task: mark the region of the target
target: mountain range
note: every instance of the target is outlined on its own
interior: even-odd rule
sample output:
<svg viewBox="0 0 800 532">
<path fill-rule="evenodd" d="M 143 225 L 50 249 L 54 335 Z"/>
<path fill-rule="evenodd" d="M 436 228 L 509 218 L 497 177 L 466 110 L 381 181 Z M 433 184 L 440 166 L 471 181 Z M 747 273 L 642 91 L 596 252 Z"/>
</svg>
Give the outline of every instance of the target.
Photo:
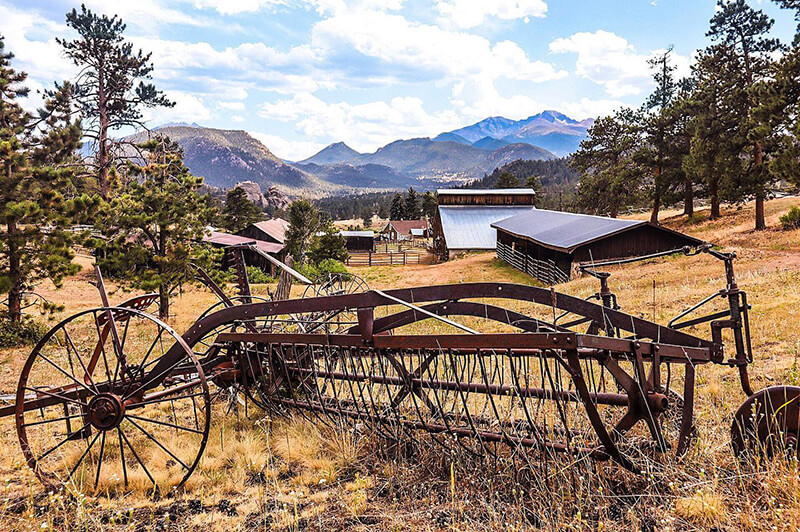
<svg viewBox="0 0 800 532">
<path fill-rule="evenodd" d="M 292 196 L 318 197 L 358 192 L 402 189 L 411 186 L 423 189 L 437 187 L 444 183 L 459 184 L 480 177 L 514 160 L 548 160 L 571 153 L 585 136 L 593 120 L 577 121 L 555 111 L 546 111 L 519 121 L 498 117 L 491 117 L 469 126 L 440 134 L 433 138 L 417 138 L 393 141 L 371 153 L 361 153 L 342 142 L 331 144 L 309 158 L 296 162 L 282 161 L 259 141 L 245 131 L 215 129 L 187 123 L 166 124 L 156 129 L 174 139 L 184 150 L 186 163 L 192 172 L 203 177 L 208 185 L 221 188 L 230 188 L 243 181 L 254 181 L 265 191 L 273 185 Z M 139 133 L 126 140 L 140 142 L 146 139 L 147 133 Z"/>
</svg>

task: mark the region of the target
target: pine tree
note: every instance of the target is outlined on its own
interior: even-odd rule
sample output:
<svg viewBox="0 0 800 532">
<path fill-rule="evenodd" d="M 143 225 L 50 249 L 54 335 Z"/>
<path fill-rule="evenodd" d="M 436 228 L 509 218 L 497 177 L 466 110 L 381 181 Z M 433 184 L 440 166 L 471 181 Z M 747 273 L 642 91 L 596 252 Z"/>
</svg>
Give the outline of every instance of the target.
<svg viewBox="0 0 800 532">
<path fill-rule="evenodd" d="M 26 73 L 14 71 L 11 65 L 13 54 L 4 51 L 5 42 L 0 36 L 0 169 L 0 222 L 4 226 L 0 234 L 0 291 L 7 294 L 8 316 L 13 323 L 21 320 L 21 300 L 24 292 L 40 279 L 50 279 L 58 286 L 64 277 L 80 268 L 71 262 L 74 254 L 70 247 L 71 239 L 70 233 L 64 230 L 70 221 L 69 217 L 85 198 L 78 198 L 74 201 L 66 201 L 59 191 L 74 175 L 74 153 L 80 146 L 81 132 L 79 122 L 71 120 L 71 86 L 67 82 L 52 91 L 38 117 L 34 118 L 21 107 L 19 99 L 27 96 L 28 90 L 24 85 Z"/>
<path fill-rule="evenodd" d="M 752 194 L 755 198 L 755 230 L 762 230 L 766 228 L 764 205 L 773 176 L 769 171 L 767 160 L 769 147 L 766 143 L 770 131 L 768 126 L 759 120 L 760 115 L 755 112 L 760 103 L 757 98 L 758 92 L 754 87 L 768 76 L 772 55 L 780 49 L 779 41 L 767 36 L 774 22 L 761 11 L 752 9 L 744 0 L 718 0 L 716 14 L 711 20 L 711 27 L 707 35 L 727 51 L 721 58 L 727 61 L 726 71 L 736 82 L 736 90 L 729 92 L 724 107 L 738 117 L 737 134 L 733 139 L 734 144 L 726 148 L 738 152 L 739 157 L 747 161 L 738 177 L 734 193 L 743 196 Z"/>
<path fill-rule="evenodd" d="M 611 116 L 598 119 L 588 131 L 588 137 L 582 141 L 579 149 L 573 155 L 571 166 L 581 173 L 578 189 L 577 206 L 584 211 L 616 217 L 624 207 L 632 205 L 637 199 L 640 191 L 641 171 L 632 157 L 641 144 L 638 125 L 642 121 L 638 112 L 628 109 L 621 109 Z"/>
<path fill-rule="evenodd" d="M 373 222 L 373 214 L 372 209 L 368 208 L 362 212 L 362 222 L 365 228 L 371 227 Z"/>
<path fill-rule="evenodd" d="M 396 193 L 392 200 L 390 208 L 390 220 L 402 220 L 406 219 L 405 203 L 404 202 L 403 197 L 400 193 Z"/>
<path fill-rule="evenodd" d="M 208 268 L 217 257 L 201 243 L 207 225 L 215 215 L 208 207 L 207 199 L 199 193 L 203 178 L 193 176 L 183 162 L 183 154 L 177 143 L 162 135 L 157 135 L 139 146 L 146 158 L 143 165 L 130 164 L 130 172 L 135 176 L 108 206 L 108 214 L 99 222 L 107 240 L 100 265 L 109 272 L 122 276 L 138 288 L 159 292 L 159 316 L 165 320 L 169 317 L 170 298 L 174 290 L 193 279 L 192 263 Z"/>
<path fill-rule="evenodd" d="M 330 220 L 326 220 L 317 230 L 318 235 L 314 236 L 308 252 L 308 257 L 312 263 L 317 264 L 324 260 L 330 259 L 343 262 L 348 258 L 348 254 L 346 246 L 346 241 L 339 231 Z"/>
<path fill-rule="evenodd" d="M 150 82 L 153 66 L 150 60 L 151 54 L 145 54 L 140 50 L 134 53 L 132 44 L 124 40 L 123 36 L 126 26 L 117 16 L 109 17 L 95 14 L 82 5 L 80 12 L 74 9 L 66 15 L 67 25 L 78 32 L 79 37 L 73 40 L 57 38 L 66 55 L 81 70 L 75 82 L 77 103 L 83 117 L 84 136 L 91 140 L 93 152 L 91 161 L 101 196 L 108 200 L 111 186 L 109 180 L 110 173 L 124 156 L 122 143 L 112 138 L 111 133 L 125 127 L 142 127 L 142 109 L 163 106 L 170 107 L 174 105 Z"/>
<path fill-rule="evenodd" d="M 422 210 L 419 196 L 412 186 L 410 187 L 407 192 L 404 203 L 404 219 L 415 220 L 422 218 Z"/>
<path fill-rule="evenodd" d="M 508 188 L 516 188 L 520 186 L 519 179 L 515 175 L 507 171 L 503 171 L 499 176 L 495 188 L 501 189 Z"/>
<path fill-rule="evenodd" d="M 306 200 L 300 199 L 293 202 L 288 209 L 288 217 L 289 225 L 285 237 L 285 246 L 287 250 L 294 258 L 295 264 L 300 265 L 304 264 L 306 256 L 314 236 L 317 232 L 320 226 L 320 214 L 316 207 Z"/>
<path fill-rule="evenodd" d="M 672 47 L 648 61 L 654 73 L 653 78 L 656 88 L 644 104 L 644 120 L 642 124 L 645 141 L 636 155 L 640 164 L 649 172 L 651 177 L 650 194 L 652 200 L 651 223 L 658 224 L 659 212 L 664 198 L 669 191 L 685 181 L 682 166 L 683 155 L 680 149 L 680 127 L 683 123 L 680 119 L 681 115 L 670 111 L 679 86 L 673 76 L 675 67 L 671 62 Z"/>
<path fill-rule="evenodd" d="M 425 191 L 422 196 L 422 210 L 425 217 L 430 221 L 431 221 L 435 218 L 438 207 L 437 199 L 434 193 L 430 191 Z"/>
<path fill-rule="evenodd" d="M 235 187 L 227 191 L 225 203 L 222 213 L 222 226 L 226 229 L 232 232 L 236 232 L 263 218 L 263 214 L 259 208 L 252 202 L 248 199 L 246 191 L 240 187 Z"/>
</svg>

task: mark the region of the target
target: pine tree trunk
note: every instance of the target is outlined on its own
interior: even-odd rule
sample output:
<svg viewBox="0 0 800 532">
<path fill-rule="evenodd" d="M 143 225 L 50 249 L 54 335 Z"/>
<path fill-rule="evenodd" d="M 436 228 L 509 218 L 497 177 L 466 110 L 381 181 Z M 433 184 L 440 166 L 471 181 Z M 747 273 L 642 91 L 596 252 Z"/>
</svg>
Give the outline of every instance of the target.
<svg viewBox="0 0 800 532">
<path fill-rule="evenodd" d="M 163 321 L 167 321 L 169 318 L 169 307 L 170 303 L 169 296 L 169 291 L 168 286 L 163 282 L 159 287 L 159 318 Z"/>
<path fill-rule="evenodd" d="M 688 216 L 692 216 L 694 214 L 693 205 L 693 185 L 691 179 L 687 177 L 684 182 L 684 215 Z"/>
<path fill-rule="evenodd" d="M 23 289 L 20 268 L 20 262 L 19 251 L 16 239 L 18 230 L 15 222 L 8 222 L 7 228 L 9 271 L 9 277 L 11 278 L 12 284 L 8 294 L 8 307 L 9 319 L 13 324 L 21 320 L 21 302 Z"/>
<path fill-rule="evenodd" d="M 765 211 L 765 194 L 763 184 L 760 183 L 756 194 L 755 203 L 755 230 L 766 230 Z M 760 143 L 756 141 L 755 146 L 755 164 L 758 172 L 763 167 L 763 149 Z"/>
<path fill-rule="evenodd" d="M 652 211 L 651 212 L 650 223 L 657 225 L 659 224 L 659 214 L 661 203 L 660 176 L 660 167 L 657 171 L 656 177 L 654 185 L 654 194 Z"/>
<path fill-rule="evenodd" d="M 720 209 L 720 205 L 718 191 L 718 183 L 717 179 L 712 179 L 709 184 L 709 189 L 711 205 L 711 210 L 709 219 L 713 220 L 717 219 L 721 216 Z"/>
<path fill-rule="evenodd" d="M 102 67 L 98 69 L 99 73 L 98 82 L 98 100 L 99 120 L 97 161 L 98 169 L 98 181 L 101 197 L 107 200 L 109 196 L 110 189 L 108 181 L 108 148 L 107 144 L 108 138 L 108 126 L 107 101 Z"/>
<path fill-rule="evenodd" d="M 763 193 L 759 192 L 756 196 L 755 201 L 755 230 L 766 230 L 765 213 L 765 199 Z"/>
</svg>

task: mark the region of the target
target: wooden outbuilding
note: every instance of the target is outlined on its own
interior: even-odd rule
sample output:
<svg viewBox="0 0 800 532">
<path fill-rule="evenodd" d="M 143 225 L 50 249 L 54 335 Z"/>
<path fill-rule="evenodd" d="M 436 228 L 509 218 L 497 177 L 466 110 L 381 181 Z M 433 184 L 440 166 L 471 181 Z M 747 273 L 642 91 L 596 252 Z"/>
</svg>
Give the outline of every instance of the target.
<svg viewBox="0 0 800 532">
<path fill-rule="evenodd" d="M 363 231 L 350 231 L 344 230 L 339 233 L 345 238 L 347 250 L 351 252 L 370 252 L 374 250 L 374 245 L 375 235 L 374 231 L 369 230 Z"/>
<path fill-rule="evenodd" d="M 261 241 L 279 244 L 284 244 L 285 240 L 285 234 L 290 224 L 285 220 L 278 218 L 267 220 L 254 223 L 237 232 L 236 235 Z"/>
<path fill-rule="evenodd" d="M 617 219 L 598 216 L 535 209 L 491 224 L 497 232 L 496 249 L 500 259 L 548 284 L 569 281 L 574 264 L 647 255 L 702 244 L 702 240 L 646 221 Z"/>
<path fill-rule="evenodd" d="M 217 248 L 227 248 L 231 246 L 242 245 L 254 245 L 261 251 L 281 261 L 285 259 L 285 252 L 284 245 L 273 242 L 269 242 L 213 230 L 204 236 L 203 241 Z M 245 264 L 249 266 L 255 266 L 271 276 L 275 277 L 280 273 L 274 264 L 256 252 L 246 249 L 244 253 Z M 227 253 L 223 259 L 222 267 L 226 269 L 230 267 L 230 258 Z"/>
</svg>

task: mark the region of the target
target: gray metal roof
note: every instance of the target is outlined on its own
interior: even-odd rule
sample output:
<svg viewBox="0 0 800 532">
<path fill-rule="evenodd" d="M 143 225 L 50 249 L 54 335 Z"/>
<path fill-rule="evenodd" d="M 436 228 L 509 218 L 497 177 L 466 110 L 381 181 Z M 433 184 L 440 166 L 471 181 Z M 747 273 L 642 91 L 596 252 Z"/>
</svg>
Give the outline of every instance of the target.
<svg viewBox="0 0 800 532">
<path fill-rule="evenodd" d="M 341 230 L 339 234 L 344 237 L 367 237 L 374 238 L 375 232 L 370 230 L 360 231 Z"/>
<path fill-rule="evenodd" d="M 535 195 L 535 190 L 531 188 L 507 188 L 505 189 L 438 189 L 436 194 L 443 195 Z"/>
<path fill-rule="evenodd" d="M 446 245 L 449 250 L 496 249 L 496 230 L 492 227 L 493 223 L 511 217 L 534 210 L 533 206 L 439 206 L 439 213 Z"/>
<path fill-rule="evenodd" d="M 569 253 L 581 245 L 648 223 L 640 220 L 626 220 L 590 215 L 536 209 L 536 210 L 513 216 L 496 222 L 491 226 L 517 236 L 529 239 L 546 247 Z"/>
</svg>

